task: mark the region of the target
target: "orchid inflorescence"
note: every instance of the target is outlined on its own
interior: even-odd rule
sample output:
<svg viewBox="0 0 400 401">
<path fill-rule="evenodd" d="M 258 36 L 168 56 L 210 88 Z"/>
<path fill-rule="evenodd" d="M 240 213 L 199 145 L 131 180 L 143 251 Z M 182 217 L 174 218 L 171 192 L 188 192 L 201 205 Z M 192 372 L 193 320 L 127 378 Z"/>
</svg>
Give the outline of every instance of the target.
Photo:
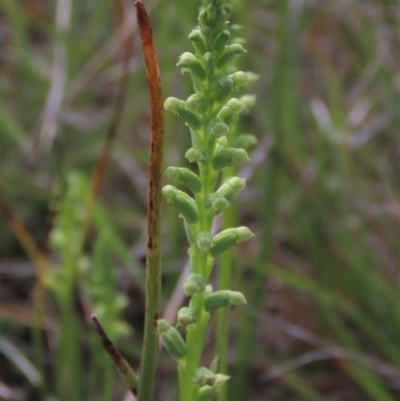
<svg viewBox="0 0 400 401">
<path fill-rule="evenodd" d="M 177 325 L 185 327 L 186 337 L 185 341 L 177 328 L 162 319 L 158 321 L 158 328 L 163 344 L 173 359 L 178 362 L 181 401 L 206 401 L 214 398 L 229 377 L 204 367 L 199 367 L 204 340 L 211 312 L 219 308 L 227 308 L 247 302 L 241 292 L 226 290 L 214 291 L 208 283 L 214 263 L 214 259 L 233 246 L 251 238 L 254 234 L 246 227 L 228 228 L 213 236 L 211 230 L 215 216 L 227 209 L 235 197 L 245 186 L 245 179 L 233 176 L 219 185 L 220 172 L 225 168 L 250 161 L 245 147 L 254 145 L 254 137 L 250 135 L 241 135 L 235 138 L 231 135 L 233 126 L 241 114 L 254 103 L 254 96 L 237 97 L 241 89 L 251 84 L 257 78 L 256 74 L 236 70 L 234 62 L 239 55 L 246 53 L 241 39 L 231 40 L 232 28 L 227 20 L 232 8 L 222 0 L 206 0 L 198 15 L 199 26 L 190 33 L 189 38 L 194 48 L 194 53 L 186 52 L 181 55 L 177 64 L 182 68 L 182 73 L 188 73 L 193 83 L 194 93 L 185 101 L 172 97 L 165 99 L 164 108 L 180 118 L 190 130 L 192 145 L 184 155 L 191 164 L 197 164 L 198 174 L 185 167 L 168 167 L 165 174 L 175 185 L 183 187 L 192 193 L 194 197 L 172 185 L 166 185 L 162 191 L 165 198 L 170 205 L 176 207 L 184 221 L 185 229 L 190 246 L 189 251 L 191 272 L 183 287 L 185 294 L 191 297 L 189 304 L 178 311 Z"/>
</svg>

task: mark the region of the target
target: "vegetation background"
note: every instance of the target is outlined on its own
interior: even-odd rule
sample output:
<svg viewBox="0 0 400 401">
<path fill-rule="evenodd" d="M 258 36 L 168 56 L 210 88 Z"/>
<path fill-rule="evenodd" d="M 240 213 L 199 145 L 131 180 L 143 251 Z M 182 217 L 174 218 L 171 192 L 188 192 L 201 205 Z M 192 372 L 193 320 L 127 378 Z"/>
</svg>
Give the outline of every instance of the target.
<svg viewBox="0 0 400 401">
<path fill-rule="evenodd" d="M 393 0 L 235 0 L 232 22 L 244 26 L 238 33 L 248 41 L 241 68 L 259 73 L 260 79 L 251 89 L 259 98 L 253 111 L 241 120 L 241 132 L 254 134 L 260 139 L 251 161 L 239 174 L 247 178 L 247 189 L 236 199 L 235 219 L 250 227 L 258 237 L 234 252 L 231 287 L 247 295 L 249 306 L 232 310 L 225 318 L 230 323 L 229 360 L 229 400 L 395 401 L 400 399 L 400 136 L 400 5 Z M 0 3 L 0 369 L 0 400 L 38 400 L 45 395 L 48 400 L 122 400 L 126 389 L 109 362 L 87 318 L 93 309 L 99 314 L 111 338 L 133 365 L 138 367 L 143 320 L 147 153 L 149 142 L 149 107 L 141 49 L 132 13 L 134 4 L 120 0 L 5 0 Z M 180 53 L 192 50 L 187 35 L 195 25 L 199 0 L 146 0 L 158 49 L 164 95 L 185 98 L 191 93 L 188 80 L 175 65 Z M 172 208 L 163 208 L 163 303 L 166 315 L 178 307 L 181 295 L 176 284 L 185 265 L 187 247 L 182 225 Z M 132 44 L 124 111 L 118 118 L 118 135 L 110 151 L 110 159 L 96 207 L 86 208 L 92 172 L 108 136 L 121 77 L 121 52 Z M 168 115 L 165 166 L 186 164 L 183 155 L 189 144 L 189 135 L 184 126 Z M 176 400 L 175 363 L 162 353 L 158 371 L 157 400 Z M 205 362 L 210 362 L 215 354 L 214 335 L 206 341 Z M 90 214 L 92 222 L 86 231 L 84 218 Z"/>
</svg>

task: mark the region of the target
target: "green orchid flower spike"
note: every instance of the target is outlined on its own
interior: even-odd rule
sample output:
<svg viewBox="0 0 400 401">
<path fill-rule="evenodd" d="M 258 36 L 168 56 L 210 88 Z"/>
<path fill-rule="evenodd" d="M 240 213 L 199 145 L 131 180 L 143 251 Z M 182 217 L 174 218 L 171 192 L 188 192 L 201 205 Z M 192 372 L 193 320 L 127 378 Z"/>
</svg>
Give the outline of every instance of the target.
<svg viewBox="0 0 400 401">
<path fill-rule="evenodd" d="M 217 185 L 222 169 L 249 161 L 247 150 L 254 146 L 255 137 L 247 134 L 236 141 L 232 136 L 234 126 L 241 114 L 254 104 L 254 96 L 240 96 L 240 90 L 256 80 L 256 74 L 236 70 L 235 61 L 247 52 L 238 41 L 233 41 L 228 18 L 231 8 L 224 0 L 205 0 L 198 16 L 199 25 L 188 35 L 195 51 L 182 53 L 177 64 L 192 80 L 194 92 L 186 101 L 171 97 L 165 99 L 164 108 L 185 123 L 191 136 L 193 146 L 184 154 L 190 163 L 197 163 L 197 168 L 167 167 L 166 174 L 173 185 L 164 186 L 163 194 L 167 202 L 178 210 L 183 219 L 190 246 L 191 273 L 184 285 L 184 292 L 190 299 L 189 305 L 178 312 L 177 324 L 186 335 L 182 335 L 173 327 L 161 320 L 158 325 L 161 338 L 167 350 L 178 363 L 180 401 L 214 400 L 229 377 L 220 373 L 215 373 L 201 366 L 202 349 L 211 313 L 218 308 L 227 308 L 246 303 L 244 295 L 236 291 L 213 291 L 207 284 L 212 271 L 214 259 L 236 244 L 250 239 L 254 234 L 246 227 L 230 227 L 213 236 L 211 230 L 214 218 L 228 208 L 245 185 L 244 178 L 232 177 Z M 244 144 L 240 148 L 234 144 Z"/>
</svg>

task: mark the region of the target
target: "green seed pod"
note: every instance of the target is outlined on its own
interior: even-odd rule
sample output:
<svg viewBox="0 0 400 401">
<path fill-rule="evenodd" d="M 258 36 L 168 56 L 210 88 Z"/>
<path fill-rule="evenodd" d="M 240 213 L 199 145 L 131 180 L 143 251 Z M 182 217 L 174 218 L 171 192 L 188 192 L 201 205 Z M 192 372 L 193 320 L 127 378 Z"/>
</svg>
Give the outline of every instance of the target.
<svg viewBox="0 0 400 401">
<path fill-rule="evenodd" d="M 204 302 L 204 309 L 208 312 L 210 312 L 217 309 L 222 307 L 227 308 L 229 305 L 229 297 L 226 291 L 218 291 L 206 296 Z"/>
<path fill-rule="evenodd" d="M 231 35 L 231 33 L 227 30 L 223 30 L 218 36 L 216 40 L 214 45 L 214 49 L 216 53 L 220 53 L 225 47 L 228 43 L 230 39 Z"/>
<path fill-rule="evenodd" d="M 247 302 L 243 294 L 239 292 L 226 290 L 221 290 L 223 291 L 218 291 L 206 296 L 204 303 L 204 309 L 209 312 L 217 309 L 222 307 L 226 308 L 235 306 L 241 304 L 246 304 Z"/>
<path fill-rule="evenodd" d="M 210 255 L 214 257 L 218 256 L 226 250 L 235 245 L 239 243 L 247 240 L 253 237 L 255 235 L 246 227 L 239 227 L 237 228 L 231 228 L 224 230 L 213 237 L 214 242 L 214 246 L 210 250 Z"/>
<path fill-rule="evenodd" d="M 200 387 L 208 385 L 209 386 L 213 386 L 215 382 L 216 378 L 216 374 L 210 370 L 204 367 L 200 367 L 195 370 L 191 378 L 191 382 L 200 386 Z"/>
<path fill-rule="evenodd" d="M 193 54 L 189 52 L 184 52 L 179 58 L 177 65 L 178 66 L 185 68 L 190 69 L 193 73 L 200 81 L 204 81 L 206 77 L 206 73 L 199 59 Z"/>
<path fill-rule="evenodd" d="M 226 98 L 233 90 L 234 88 L 233 83 L 233 79 L 229 77 L 225 76 L 219 76 L 213 80 L 211 84 L 211 92 L 217 102 L 223 102 Z"/>
<path fill-rule="evenodd" d="M 212 166 L 215 171 L 221 170 L 223 168 L 227 166 L 231 166 L 243 163 L 250 160 L 247 153 L 244 149 L 236 148 L 224 148 L 214 155 L 212 159 Z"/>
<path fill-rule="evenodd" d="M 229 207 L 229 203 L 225 197 L 221 194 L 217 192 L 215 192 L 208 195 L 207 196 L 205 201 L 205 205 L 207 209 L 212 209 L 216 212 L 219 212 L 228 208 Z"/>
<path fill-rule="evenodd" d="M 208 252 L 210 248 L 214 245 L 214 242 L 211 233 L 207 232 L 199 232 L 199 233 L 196 238 L 196 244 L 202 251 L 207 252 Z"/>
<path fill-rule="evenodd" d="M 228 180 L 228 181 L 221 185 L 221 186 L 217 191 L 217 193 L 221 194 L 227 201 L 231 201 L 238 193 L 244 189 L 246 184 L 246 180 L 242 178 L 238 177 L 233 177 Z"/>
<path fill-rule="evenodd" d="M 206 63 L 206 69 L 209 73 L 213 74 L 213 73 L 215 69 L 215 57 L 212 53 L 208 52 L 204 54 L 204 59 Z"/>
<path fill-rule="evenodd" d="M 173 181 L 175 185 L 184 185 L 194 193 L 198 193 L 202 190 L 202 185 L 199 176 L 187 168 L 172 167 L 168 167 L 165 172 L 165 175 Z"/>
<path fill-rule="evenodd" d="M 185 154 L 185 158 L 187 158 L 190 163 L 198 163 L 203 162 L 208 160 L 208 155 L 207 151 L 204 147 L 197 145 L 188 149 Z"/>
<path fill-rule="evenodd" d="M 168 203 L 176 207 L 188 223 L 193 224 L 198 223 L 198 209 L 196 204 L 194 200 L 190 196 L 174 187 L 169 185 L 163 187 L 162 192 Z"/>
<path fill-rule="evenodd" d="M 215 395 L 216 395 L 216 390 L 214 387 L 210 386 L 204 386 L 200 388 L 197 398 L 197 401 L 211 401 L 213 400 Z"/>
<path fill-rule="evenodd" d="M 221 119 L 220 118 L 216 118 L 212 120 L 208 124 L 207 128 L 207 132 L 211 135 L 218 137 L 220 137 L 224 136 L 229 132 L 229 128 L 227 124 Z"/>
<path fill-rule="evenodd" d="M 208 110 L 209 104 L 206 98 L 203 96 L 199 94 L 193 94 L 187 99 L 186 104 L 186 110 L 187 110 L 193 113 L 203 114 L 204 113 Z"/>
<path fill-rule="evenodd" d="M 235 139 L 233 143 L 233 147 L 242 148 L 249 152 L 251 151 L 257 146 L 258 142 L 257 138 L 254 135 L 250 134 L 242 134 L 235 138 Z"/>
<path fill-rule="evenodd" d="M 162 343 L 170 355 L 174 360 L 179 361 L 183 359 L 186 355 L 186 344 L 177 329 L 169 324 L 166 320 L 160 318 L 157 323 L 158 330 L 161 336 Z"/>
<path fill-rule="evenodd" d="M 178 311 L 177 318 L 179 324 L 185 327 L 196 322 L 197 320 L 196 313 L 194 309 L 189 307 L 183 307 Z"/>
<path fill-rule="evenodd" d="M 218 58 L 216 62 L 216 64 L 217 68 L 221 68 L 225 66 L 231 59 L 233 56 L 241 54 L 246 53 L 246 51 L 241 44 L 232 44 L 226 46 L 223 52 Z"/>
<path fill-rule="evenodd" d="M 192 272 L 186 280 L 183 286 L 183 289 L 186 295 L 191 296 L 196 294 L 203 293 L 206 285 L 203 277 L 201 274 L 193 273 Z"/>
<path fill-rule="evenodd" d="M 200 30 L 192 30 L 188 37 L 191 41 L 194 48 L 196 52 L 199 56 L 204 54 L 207 50 L 205 45 L 203 36 Z"/>
</svg>

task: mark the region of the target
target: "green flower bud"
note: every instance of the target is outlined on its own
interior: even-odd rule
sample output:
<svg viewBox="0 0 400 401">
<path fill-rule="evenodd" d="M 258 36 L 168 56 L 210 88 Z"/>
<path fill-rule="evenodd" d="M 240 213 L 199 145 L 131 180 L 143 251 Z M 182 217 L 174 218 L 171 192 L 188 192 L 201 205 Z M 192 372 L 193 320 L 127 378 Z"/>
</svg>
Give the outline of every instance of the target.
<svg viewBox="0 0 400 401">
<path fill-rule="evenodd" d="M 226 250 L 233 246 L 249 239 L 255 235 L 247 227 L 231 228 L 224 230 L 213 237 L 214 242 L 214 246 L 210 250 L 210 255 L 214 257 L 218 256 Z"/>
<path fill-rule="evenodd" d="M 243 163 L 250 160 L 247 153 L 244 149 L 236 148 L 224 148 L 214 155 L 212 159 L 212 166 L 215 171 L 221 170 L 223 168 L 227 166 L 231 166 Z"/>
<path fill-rule="evenodd" d="M 198 55 L 202 55 L 207 51 L 205 45 L 203 36 L 200 30 L 192 30 L 188 37 L 191 41 L 194 48 Z"/>
<path fill-rule="evenodd" d="M 257 146 L 258 142 L 257 138 L 254 135 L 250 134 L 242 134 L 235 138 L 235 139 L 233 143 L 233 147 L 242 148 L 249 152 L 251 151 Z"/>
<path fill-rule="evenodd" d="M 242 178 L 238 177 L 233 177 L 228 180 L 228 181 L 221 185 L 221 186 L 217 191 L 217 193 L 221 194 L 227 201 L 231 201 L 240 191 L 244 189 L 246 184 L 245 185 L 246 180 Z"/>
<path fill-rule="evenodd" d="M 213 23 L 217 15 L 217 8 L 215 5 L 211 4 L 209 4 L 206 9 L 207 14 L 207 18 L 210 23 Z"/>
<path fill-rule="evenodd" d="M 201 23 L 201 27 L 200 29 L 202 34 L 207 48 L 212 48 L 213 44 L 213 34 L 211 28 L 203 24 L 203 26 Z"/>
<path fill-rule="evenodd" d="M 195 130 L 199 129 L 202 125 L 201 118 L 196 114 L 188 110 L 185 102 L 182 102 L 177 108 L 177 113 L 180 118 L 190 127 Z"/>
<path fill-rule="evenodd" d="M 177 329 L 169 324 L 166 320 L 162 319 L 157 321 L 157 327 L 159 332 L 161 336 L 162 343 L 170 355 L 174 360 L 179 361 L 183 359 L 186 355 L 186 344 Z"/>
<path fill-rule="evenodd" d="M 233 98 L 228 101 L 227 106 L 231 108 L 234 112 L 238 114 L 244 111 L 245 107 L 245 106 L 243 102 L 236 98 Z"/>
<path fill-rule="evenodd" d="M 183 289 L 186 295 L 191 296 L 196 294 L 203 293 L 206 285 L 203 277 L 201 274 L 193 273 L 192 272 L 186 280 L 183 286 Z"/>
<path fill-rule="evenodd" d="M 225 10 L 223 9 L 219 9 L 219 10 L 216 17 L 212 27 L 215 33 L 225 28 L 226 26 L 226 17 L 227 15 Z"/>
<path fill-rule="evenodd" d="M 230 378 L 231 377 L 223 374 L 216 374 L 216 378 L 213 386 L 216 390 L 218 392 L 220 391 L 222 387 Z"/>
<path fill-rule="evenodd" d="M 234 73 L 229 75 L 233 80 L 234 82 L 235 89 L 248 85 L 249 81 L 248 74 L 242 71 L 238 71 Z"/>
<path fill-rule="evenodd" d="M 176 114 L 178 113 L 178 109 L 179 105 L 183 102 L 181 100 L 174 97 L 168 97 L 164 102 L 164 109 L 168 111 L 174 113 L 172 114 Z"/>
<path fill-rule="evenodd" d="M 214 245 L 214 242 L 211 233 L 207 232 L 199 232 L 199 233 L 196 238 L 196 244 L 202 251 L 207 252 L 208 252 L 210 248 Z"/>
<path fill-rule="evenodd" d="M 200 386 L 201 387 L 208 385 L 209 386 L 213 386 L 215 382 L 216 378 L 216 374 L 210 370 L 204 367 L 200 367 L 195 370 L 191 378 L 191 382 Z"/>
<path fill-rule="evenodd" d="M 204 113 L 208 110 L 209 104 L 206 98 L 203 96 L 199 94 L 193 94 L 187 99 L 186 104 L 186 110 L 187 110 L 193 113 L 203 114 Z"/>
<path fill-rule="evenodd" d="M 215 42 L 214 47 L 215 52 L 218 53 L 222 51 L 228 43 L 230 39 L 231 35 L 231 33 L 227 30 L 223 30 L 218 36 Z"/>
<path fill-rule="evenodd" d="M 221 68 L 225 66 L 232 58 L 233 56 L 241 54 L 246 53 L 246 51 L 241 44 L 232 44 L 231 45 L 227 45 L 222 53 L 218 58 L 216 64 L 217 68 Z"/>
<path fill-rule="evenodd" d="M 202 190 L 202 185 L 199 176 L 187 168 L 172 167 L 168 167 L 165 172 L 166 176 L 172 180 L 175 185 L 184 185 L 194 193 L 198 193 Z"/>
<path fill-rule="evenodd" d="M 235 306 L 241 304 L 246 304 L 247 302 L 243 294 L 239 292 L 226 290 L 221 290 L 223 291 L 218 291 L 206 296 L 204 303 L 204 309 L 209 312 L 222 307 L 226 308 Z"/>
<path fill-rule="evenodd" d="M 211 86 L 211 91 L 213 96 L 215 96 L 215 100 L 219 102 L 223 102 L 228 95 L 233 91 L 233 82 L 232 78 L 224 76 L 219 76 L 212 81 Z"/>
<path fill-rule="evenodd" d="M 209 73 L 213 73 L 215 69 L 215 57 L 212 53 L 208 52 L 204 54 L 204 58 L 206 63 L 206 68 Z"/>
<path fill-rule="evenodd" d="M 227 308 L 229 305 L 229 297 L 226 291 L 218 291 L 206 296 L 204 302 L 204 309 L 208 312 L 210 312 L 214 310 L 222 307 Z"/>
<path fill-rule="evenodd" d="M 225 147 L 227 143 L 227 139 L 226 136 L 222 136 L 217 139 L 216 144 L 221 148 Z"/>
<path fill-rule="evenodd" d="M 208 160 L 208 155 L 207 151 L 204 147 L 197 145 L 188 149 L 185 154 L 185 158 L 187 158 L 190 163 L 199 163 Z"/>
<path fill-rule="evenodd" d="M 255 73 L 251 72 L 247 72 L 247 75 L 249 80 L 248 85 L 250 85 L 259 79 L 259 75 Z"/>
<path fill-rule="evenodd" d="M 201 387 L 198 394 L 197 401 L 211 401 L 213 400 L 215 395 L 216 395 L 216 390 L 214 387 L 210 386 L 204 386 L 202 387 Z"/>
<path fill-rule="evenodd" d="M 245 108 L 244 113 L 248 113 L 254 106 L 256 102 L 256 96 L 254 95 L 242 95 L 240 99 L 245 106 Z"/>
<path fill-rule="evenodd" d="M 199 13 L 198 18 L 199 23 L 201 27 L 206 26 L 207 26 L 211 23 L 210 22 L 208 18 L 208 15 L 207 10 L 203 8 Z"/>
<path fill-rule="evenodd" d="M 194 309 L 189 307 L 183 307 L 178 311 L 177 318 L 179 324 L 185 327 L 196 322 L 197 320 L 196 313 Z"/>
<path fill-rule="evenodd" d="M 202 124 L 200 117 L 196 114 L 188 110 L 186 102 L 176 98 L 172 97 L 168 97 L 164 103 L 164 109 L 171 112 L 176 115 L 177 115 L 186 123 L 192 128 L 196 130 L 200 128 Z"/>
<path fill-rule="evenodd" d="M 200 61 L 196 56 L 189 52 L 184 52 L 179 58 L 179 62 L 178 60 L 177 66 L 183 67 L 185 69 L 190 69 L 193 73 L 200 81 L 204 81 L 205 77 L 206 79 L 206 74 L 204 69 Z"/>
<path fill-rule="evenodd" d="M 194 200 L 190 196 L 183 192 L 170 185 L 166 185 L 168 186 L 163 187 L 162 192 L 168 203 L 177 208 L 180 213 L 185 219 L 188 223 L 193 224 L 198 223 L 198 209 L 196 204 Z"/>
<path fill-rule="evenodd" d="M 229 203 L 225 197 L 221 194 L 217 192 L 215 192 L 208 195 L 207 196 L 205 201 L 205 205 L 207 209 L 212 209 L 216 212 L 219 212 L 228 208 L 229 204 Z"/>
<path fill-rule="evenodd" d="M 224 136 L 229 132 L 229 128 L 227 124 L 221 119 L 220 118 L 216 118 L 216 119 L 211 120 L 207 127 L 207 132 L 211 135 L 218 137 L 220 137 Z"/>
</svg>

